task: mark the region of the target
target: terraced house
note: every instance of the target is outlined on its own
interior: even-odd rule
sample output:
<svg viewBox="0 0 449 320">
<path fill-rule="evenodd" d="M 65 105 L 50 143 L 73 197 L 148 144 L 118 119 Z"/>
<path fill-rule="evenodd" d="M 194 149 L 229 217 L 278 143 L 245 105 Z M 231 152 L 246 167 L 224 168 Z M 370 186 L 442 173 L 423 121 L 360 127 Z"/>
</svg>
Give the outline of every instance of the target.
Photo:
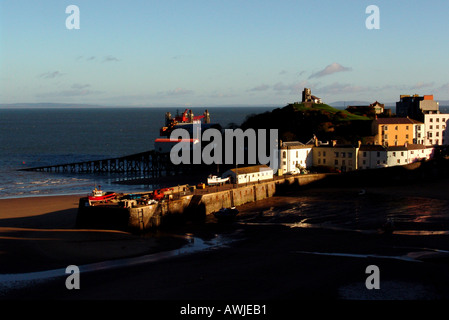
<svg viewBox="0 0 449 320">
<path fill-rule="evenodd" d="M 372 124 L 372 133 L 375 137 L 375 144 L 387 146 L 398 146 L 420 142 L 424 143 L 424 123 L 405 117 L 407 118 L 379 118 L 374 120 Z"/>
<path fill-rule="evenodd" d="M 316 145 L 313 149 L 313 166 L 326 166 L 331 167 L 339 171 L 344 172 L 356 170 L 358 169 L 358 152 L 361 145 L 360 142 L 356 145 L 341 144 L 337 144 L 337 141 L 333 140 L 331 144 L 325 145 Z"/>
</svg>

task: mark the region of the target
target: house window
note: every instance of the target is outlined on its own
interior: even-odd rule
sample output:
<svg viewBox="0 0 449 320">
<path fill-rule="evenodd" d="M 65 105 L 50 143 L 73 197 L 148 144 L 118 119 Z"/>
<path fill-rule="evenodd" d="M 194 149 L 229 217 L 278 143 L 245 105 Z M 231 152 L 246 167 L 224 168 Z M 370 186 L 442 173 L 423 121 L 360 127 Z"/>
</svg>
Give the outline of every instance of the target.
<svg viewBox="0 0 449 320">
<path fill-rule="evenodd" d="M 407 135 L 406 133 L 406 139 L 410 138 L 409 137 L 408 133 Z"/>
<path fill-rule="evenodd" d="M 439 129 L 439 125 L 436 125 L 436 129 Z"/>
<path fill-rule="evenodd" d="M 409 130 L 409 126 L 406 126 L 406 130 Z"/>
<path fill-rule="evenodd" d="M 388 130 L 388 126 L 386 124 L 384 127 L 384 130 Z"/>
<path fill-rule="evenodd" d="M 433 118 L 430 118 L 430 122 L 433 122 Z"/>
<path fill-rule="evenodd" d="M 283 159 L 286 159 L 286 151 L 284 151 L 283 154 Z"/>
<path fill-rule="evenodd" d="M 429 129 L 433 129 L 433 126 L 431 125 L 430 124 Z"/>
<path fill-rule="evenodd" d="M 401 152 L 401 156 L 404 156 L 404 152 Z"/>
<path fill-rule="evenodd" d="M 436 132 L 436 136 L 438 137 L 439 136 L 439 132 Z"/>
<path fill-rule="evenodd" d="M 397 163 L 400 164 L 400 159 L 399 160 L 398 158 Z"/>
<path fill-rule="evenodd" d="M 439 118 L 436 118 L 436 122 L 439 122 Z"/>
<path fill-rule="evenodd" d="M 338 159 L 335 159 L 335 165 L 338 165 Z"/>
<path fill-rule="evenodd" d="M 348 154 L 348 158 L 352 158 L 352 152 L 349 152 Z"/>
<path fill-rule="evenodd" d="M 366 160 L 363 160 L 363 165 L 366 165 Z"/>
<path fill-rule="evenodd" d="M 365 152 L 363 152 L 363 157 L 366 157 L 367 155 L 367 153 Z"/>
<path fill-rule="evenodd" d="M 324 150 L 323 152 L 323 156 L 325 157 L 326 156 L 326 152 Z"/>
<path fill-rule="evenodd" d="M 319 150 L 318 155 L 319 156 L 321 156 L 321 152 Z"/>
<path fill-rule="evenodd" d="M 338 152 L 335 152 L 335 156 L 336 158 L 340 155 L 339 154 Z"/>
<path fill-rule="evenodd" d="M 396 152 L 393 152 L 393 157 L 396 157 Z"/>
<path fill-rule="evenodd" d="M 377 157 L 380 157 L 380 152 L 377 152 Z"/>
<path fill-rule="evenodd" d="M 398 130 L 398 126 L 395 126 L 395 130 Z"/>
<path fill-rule="evenodd" d="M 296 158 L 298 158 L 298 151 L 296 151 Z"/>
<path fill-rule="evenodd" d="M 318 158 L 318 164 L 321 164 L 321 158 Z"/>
<path fill-rule="evenodd" d="M 323 164 L 326 164 L 326 159 L 323 159 Z"/>
<path fill-rule="evenodd" d="M 344 152 L 342 152 L 341 155 L 342 158 L 345 158 L 346 157 L 346 153 Z"/>
<path fill-rule="evenodd" d="M 286 161 L 283 161 L 283 165 L 286 166 Z"/>
<path fill-rule="evenodd" d="M 343 166 L 346 165 L 346 161 L 344 160 L 342 160 L 342 164 Z"/>
</svg>

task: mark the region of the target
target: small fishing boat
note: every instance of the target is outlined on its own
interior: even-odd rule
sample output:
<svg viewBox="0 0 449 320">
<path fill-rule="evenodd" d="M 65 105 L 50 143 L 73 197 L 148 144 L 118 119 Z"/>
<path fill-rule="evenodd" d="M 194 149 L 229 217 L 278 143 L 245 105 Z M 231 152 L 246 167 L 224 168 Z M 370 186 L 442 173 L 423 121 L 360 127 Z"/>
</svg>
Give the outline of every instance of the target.
<svg viewBox="0 0 449 320">
<path fill-rule="evenodd" d="M 230 207 L 228 208 L 222 208 L 219 210 L 220 211 L 214 212 L 214 216 L 219 220 L 231 220 L 235 218 L 239 212 L 237 208 L 236 210 L 236 207 Z"/>
<path fill-rule="evenodd" d="M 89 197 L 88 195 L 88 200 L 91 201 L 105 201 L 114 199 L 116 197 L 116 193 L 114 192 L 105 192 L 101 190 L 101 186 L 98 186 L 98 189 L 96 186 Z"/>
<path fill-rule="evenodd" d="M 212 185 L 221 184 L 227 183 L 230 179 L 230 177 L 222 178 L 219 177 L 215 175 L 209 175 L 207 179 L 207 181 L 208 185 Z"/>
</svg>

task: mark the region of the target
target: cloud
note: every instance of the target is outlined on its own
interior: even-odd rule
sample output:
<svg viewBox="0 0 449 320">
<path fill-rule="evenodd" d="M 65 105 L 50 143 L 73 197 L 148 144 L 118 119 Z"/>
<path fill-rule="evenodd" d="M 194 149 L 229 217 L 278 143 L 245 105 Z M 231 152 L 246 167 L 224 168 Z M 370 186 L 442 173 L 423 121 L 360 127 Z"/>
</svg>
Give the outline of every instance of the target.
<svg viewBox="0 0 449 320">
<path fill-rule="evenodd" d="M 263 85 L 260 85 L 248 90 L 250 92 L 262 91 L 266 91 L 266 90 L 270 89 L 270 86 L 265 84 L 261 84 Z"/>
<path fill-rule="evenodd" d="M 36 94 L 36 97 L 41 98 L 59 97 L 57 98 L 65 97 L 73 97 L 86 96 L 95 95 L 103 93 L 104 92 L 99 91 L 87 90 L 72 89 L 68 90 L 65 90 L 53 92 L 49 92 Z"/>
<path fill-rule="evenodd" d="M 300 81 L 302 82 L 287 84 L 282 83 L 284 82 L 280 82 L 276 83 L 273 87 L 273 90 L 279 93 L 280 94 L 286 93 L 291 94 L 301 94 L 302 90 L 306 87 L 307 87 L 308 83 L 307 81 Z"/>
<path fill-rule="evenodd" d="M 449 83 L 445 83 L 447 84 L 444 84 L 437 89 L 437 91 L 448 92 L 449 92 Z"/>
<path fill-rule="evenodd" d="M 175 88 L 177 89 L 167 91 L 164 93 L 162 94 L 169 96 L 177 96 L 193 94 L 194 92 L 193 90 L 189 90 L 181 88 Z"/>
<path fill-rule="evenodd" d="M 324 69 L 309 76 L 309 79 L 322 77 L 325 76 L 335 73 L 339 72 L 350 71 L 352 70 L 352 68 L 346 67 L 343 66 L 335 62 L 325 67 Z"/>
<path fill-rule="evenodd" d="M 58 71 L 54 71 L 52 72 L 48 72 L 40 74 L 38 77 L 46 79 L 53 79 L 64 75 L 64 74 Z"/>
<path fill-rule="evenodd" d="M 92 86 L 89 84 L 84 84 L 74 83 L 69 89 L 57 91 L 47 92 L 43 92 L 36 95 L 36 96 L 40 98 L 59 97 L 57 98 L 64 97 L 73 97 L 86 96 L 95 95 L 103 93 L 102 91 L 98 91 L 89 89 L 88 88 Z"/>
<path fill-rule="evenodd" d="M 420 89 L 425 88 L 432 87 L 434 86 L 434 82 L 425 83 L 423 82 L 419 82 L 417 83 L 411 87 L 412 90 L 416 89 Z"/>
<path fill-rule="evenodd" d="M 106 55 L 103 59 L 103 62 L 113 62 L 120 61 L 119 59 L 113 56 L 109 55 L 107 57 Z"/>
<path fill-rule="evenodd" d="M 84 89 L 90 87 L 90 84 L 80 84 L 76 83 L 72 85 L 71 88 L 73 89 L 77 89 L 79 90 Z"/>
<path fill-rule="evenodd" d="M 320 88 L 315 89 L 320 95 L 325 95 L 329 94 L 336 95 L 344 93 L 357 93 L 365 91 L 370 91 L 370 88 L 362 86 L 356 86 L 349 84 L 335 82 L 331 84 Z"/>
</svg>

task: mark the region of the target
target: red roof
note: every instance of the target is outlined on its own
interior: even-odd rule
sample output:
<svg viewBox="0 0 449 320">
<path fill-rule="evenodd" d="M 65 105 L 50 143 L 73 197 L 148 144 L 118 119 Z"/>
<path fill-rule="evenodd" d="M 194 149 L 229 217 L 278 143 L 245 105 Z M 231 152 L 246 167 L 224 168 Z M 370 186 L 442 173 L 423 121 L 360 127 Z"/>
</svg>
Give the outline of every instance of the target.
<svg viewBox="0 0 449 320">
<path fill-rule="evenodd" d="M 409 124 L 420 123 L 419 121 L 413 120 L 409 118 L 377 118 L 375 121 L 379 124 Z"/>
</svg>

